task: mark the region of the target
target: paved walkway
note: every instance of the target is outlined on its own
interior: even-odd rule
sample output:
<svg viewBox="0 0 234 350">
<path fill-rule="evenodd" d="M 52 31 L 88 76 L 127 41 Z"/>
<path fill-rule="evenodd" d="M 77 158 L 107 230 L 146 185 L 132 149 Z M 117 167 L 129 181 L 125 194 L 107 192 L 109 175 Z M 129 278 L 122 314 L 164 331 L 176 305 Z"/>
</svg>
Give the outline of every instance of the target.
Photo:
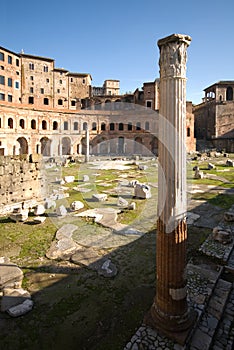
<svg viewBox="0 0 234 350">
<path fill-rule="evenodd" d="M 227 248 L 228 253 L 224 254 L 226 259 L 222 262 L 226 263 L 226 267 L 221 265 L 219 271 L 210 270 L 211 267 L 188 265 L 188 299 L 190 308 L 196 310 L 199 316 L 185 347 L 180 345 L 167 338 L 162 336 L 156 331 L 143 324 L 139 328 L 124 348 L 124 350 L 168 350 L 172 349 L 177 350 L 232 350 L 234 347 L 234 283 L 224 279 L 228 272 L 234 274 L 234 250 L 233 245 L 231 250 L 229 245 Z M 214 255 L 211 251 L 210 255 Z"/>
</svg>

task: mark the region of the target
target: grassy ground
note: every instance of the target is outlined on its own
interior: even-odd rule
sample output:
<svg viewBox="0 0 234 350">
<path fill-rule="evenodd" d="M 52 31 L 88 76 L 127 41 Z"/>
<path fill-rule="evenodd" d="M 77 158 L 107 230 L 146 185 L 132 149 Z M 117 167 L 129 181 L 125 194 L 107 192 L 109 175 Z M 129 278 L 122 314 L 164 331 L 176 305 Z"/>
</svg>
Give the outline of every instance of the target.
<svg viewBox="0 0 234 350">
<path fill-rule="evenodd" d="M 27 223 L 14 223 L 4 216 L 0 221 L 0 255 L 8 256 L 23 269 L 25 275 L 23 285 L 31 291 L 35 306 L 33 311 L 22 317 L 15 319 L 10 318 L 7 314 L 0 313 L 1 336 L 0 341 L 0 349 L 35 350 L 73 349 L 120 350 L 124 347 L 141 323 L 144 316 L 152 304 L 155 293 L 155 276 L 156 230 L 151 230 L 137 240 L 124 246 L 106 251 L 113 263 L 117 266 L 118 272 L 117 277 L 108 279 L 98 275 L 97 272 L 83 266 L 79 266 L 66 262 L 57 262 L 46 259 L 45 254 L 54 238 L 57 228 L 54 222 L 48 218 L 43 225 L 33 225 L 30 217 Z M 93 171 L 78 164 L 63 169 L 63 175 L 76 175 L 75 186 L 83 184 L 81 180 L 84 174 L 89 174 L 91 182 L 85 186 L 99 192 L 107 191 L 111 192 L 117 184 L 116 180 L 122 172 L 105 170 L 96 170 L 100 175 L 93 175 Z M 193 193 L 193 200 L 206 200 L 225 209 L 233 203 L 233 195 L 211 191 L 207 185 L 223 186 L 223 182 L 214 180 L 194 180 L 191 171 L 188 176 L 193 185 L 204 185 L 204 193 Z M 189 227 L 188 232 L 188 259 L 201 258 L 198 249 L 211 230 L 203 228 Z M 130 176 L 134 175 L 140 182 L 155 182 L 156 168 L 150 166 L 145 172 L 139 171 L 134 167 L 124 172 Z M 231 182 L 224 185 L 228 188 L 232 188 L 234 181 L 234 170 L 223 172 L 224 167 L 220 166 L 211 172 L 226 179 Z M 89 199 L 91 195 L 78 192 L 72 189 L 73 185 L 66 185 L 70 196 L 67 200 L 68 205 L 74 200 L 80 200 Z M 144 201 L 136 200 L 139 212 L 132 213 L 126 212 L 119 217 L 120 222 L 130 222 L 136 219 L 130 215 L 138 215 L 141 210 Z M 200 169 L 207 167 L 207 162 L 202 163 L 193 162 L 192 166 L 199 164 Z M 109 201 L 117 201 L 113 193 Z M 84 205 L 88 208 L 90 202 L 86 200 Z M 103 182 L 111 185 L 107 187 L 103 186 Z M 155 187 L 153 191 L 154 196 L 157 191 Z M 82 223 L 81 229 L 85 228 Z"/>
</svg>

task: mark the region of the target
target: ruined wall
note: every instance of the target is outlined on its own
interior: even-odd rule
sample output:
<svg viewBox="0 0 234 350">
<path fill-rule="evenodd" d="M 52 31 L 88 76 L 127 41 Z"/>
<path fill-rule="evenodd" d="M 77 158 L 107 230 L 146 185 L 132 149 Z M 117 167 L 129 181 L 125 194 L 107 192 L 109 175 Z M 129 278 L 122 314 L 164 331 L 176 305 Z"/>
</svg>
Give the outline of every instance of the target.
<svg viewBox="0 0 234 350">
<path fill-rule="evenodd" d="M 40 155 L 22 155 L 20 156 L 1 156 L 0 159 L 0 213 L 6 213 L 7 211 L 11 211 L 12 207 L 17 203 L 22 203 L 26 201 L 34 201 L 42 199 L 42 192 L 43 186 L 41 173 L 42 159 Z"/>
</svg>

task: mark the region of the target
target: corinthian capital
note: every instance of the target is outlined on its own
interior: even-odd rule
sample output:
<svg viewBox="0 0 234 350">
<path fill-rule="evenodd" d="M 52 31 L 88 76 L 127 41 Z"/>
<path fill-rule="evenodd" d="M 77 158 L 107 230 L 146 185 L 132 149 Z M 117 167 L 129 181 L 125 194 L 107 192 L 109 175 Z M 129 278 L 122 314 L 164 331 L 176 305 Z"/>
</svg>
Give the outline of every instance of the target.
<svg viewBox="0 0 234 350">
<path fill-rule="evenodd" d="M 186 76 L 187 49 L 191 41 L 191 37 L 188 36 L 188 35 L 174 34 L 159 40 L 158 44 L 160 51 L 160 59 L 159 63 L 160 69 L 160 78 L 169 77 L 176 77 L 185 78 Z"/>
</svg>

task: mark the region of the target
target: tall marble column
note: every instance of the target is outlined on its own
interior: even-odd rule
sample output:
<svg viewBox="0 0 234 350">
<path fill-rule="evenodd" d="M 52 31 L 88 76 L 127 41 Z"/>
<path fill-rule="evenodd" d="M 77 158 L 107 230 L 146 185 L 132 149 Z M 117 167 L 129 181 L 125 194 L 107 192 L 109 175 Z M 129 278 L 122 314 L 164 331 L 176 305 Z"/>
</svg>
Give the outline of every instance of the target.
<svg viewBox="0 0 234 350">
<path fill-rule="evenodd" d="M 183 344 L 187 337 L 188 331 L 193 321 L 187 303 L 186 272 L 186 251 L 187 229 L 185 216 L 186 212 L 186 134 L 186 72 L 187 48 L 192 40 L 188 35 L 174 34 L 158 41 L 160 52 L 160 103 L 158 145 L 159 170 L 158 175 L 158 213 L 156 255 L 157 274 L 156 279 L 156 295 L 148 317 L 152 326 L 168 336 Z"/>
</svg>

